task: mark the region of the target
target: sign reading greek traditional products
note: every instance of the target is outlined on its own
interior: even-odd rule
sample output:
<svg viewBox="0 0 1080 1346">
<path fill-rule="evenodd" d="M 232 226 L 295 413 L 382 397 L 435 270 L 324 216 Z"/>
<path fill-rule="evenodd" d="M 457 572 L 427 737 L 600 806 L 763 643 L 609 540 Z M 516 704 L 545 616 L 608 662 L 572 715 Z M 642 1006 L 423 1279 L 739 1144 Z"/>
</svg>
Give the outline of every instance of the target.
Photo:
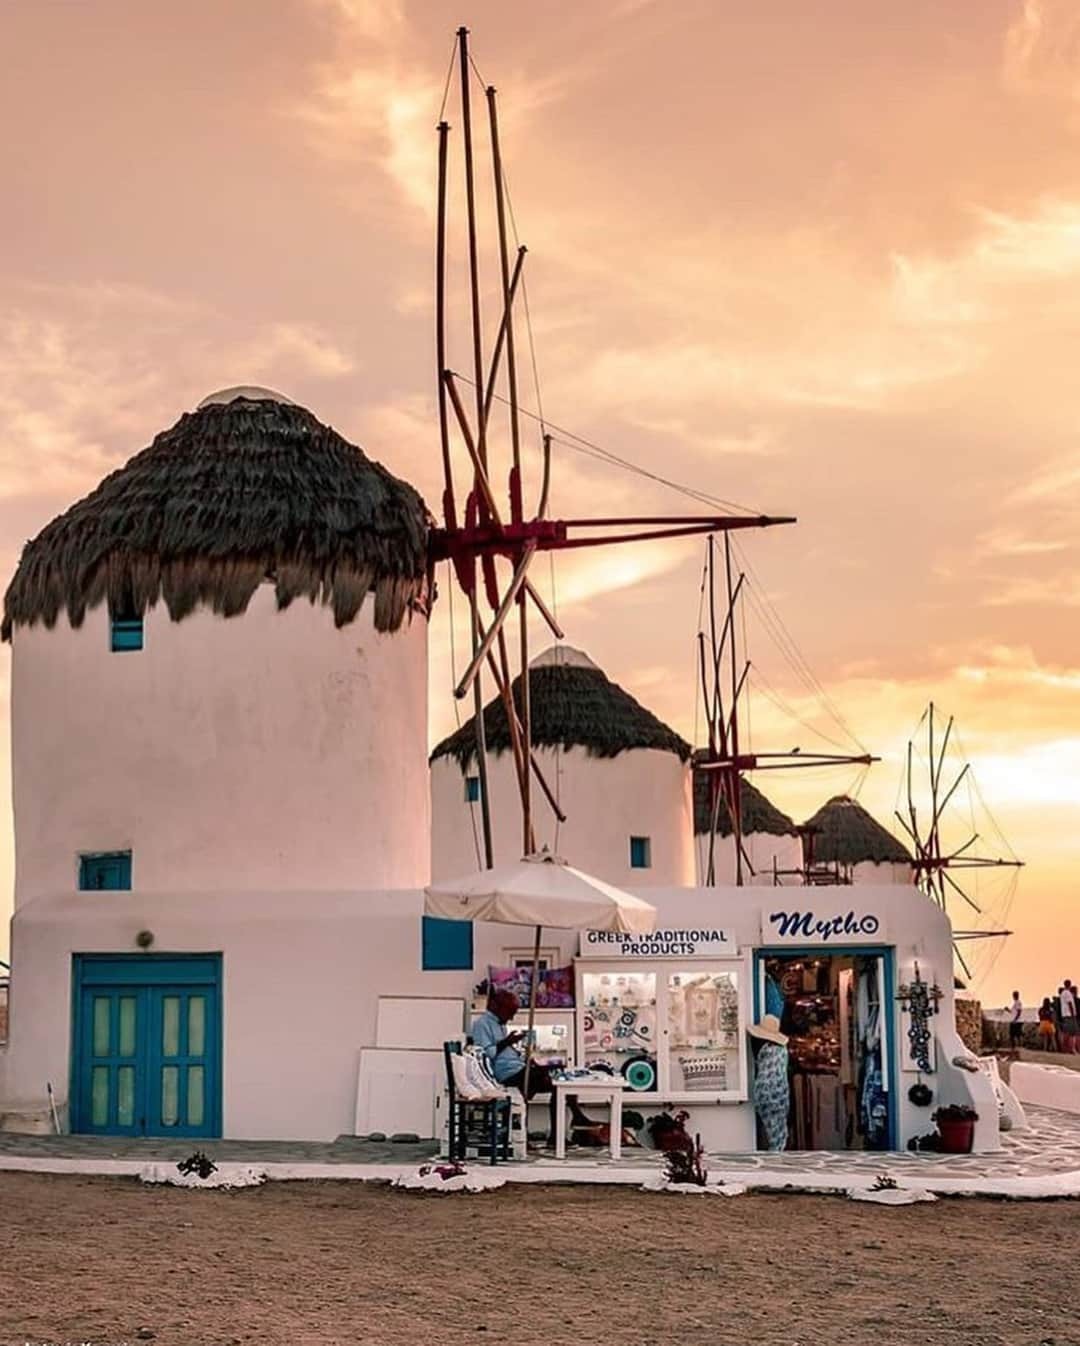
<svg viewBox="0 0 1080 1346">
<path fill-rule="evenodd" d="M 720 929 L 701 929 L 663 928 L 646 935 L 591 930 L 581 931 L 579 954 L 580 958 L 665 958 L 669 957 L 696 958 L 713 956 L 726 957 L 735 956 L 738 952 L 733 933 Z"/>
<path fill-rule="evenodd" d="M 821 908 L 805 905 L 773 910 L 763 907 L 761 917 L 761 936 L 763 945 L 821 943 L 881 943 L 885 938 L 885 923 L 882 915 L 853 908 L 845 909 Z"/>
</svg>

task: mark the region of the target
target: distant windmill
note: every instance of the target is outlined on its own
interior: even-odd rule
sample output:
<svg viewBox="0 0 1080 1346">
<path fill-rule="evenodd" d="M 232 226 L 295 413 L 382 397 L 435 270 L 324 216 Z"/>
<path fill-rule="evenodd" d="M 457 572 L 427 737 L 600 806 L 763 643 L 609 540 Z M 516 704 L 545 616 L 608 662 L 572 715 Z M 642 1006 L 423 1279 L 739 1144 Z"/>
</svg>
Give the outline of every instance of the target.
<svg viewBox="0 0 1080 1346">
<path fill-rule="evenodd" d="M 751 661 L 737 650 L 736 615 L 746 579 L 745 573 L 734 574 L 730 538 L 725 534 L 722 578 L 724 607 L 722 621 L 718 612 L 715 543 L 712 536 L 708 537 L 703 585 L 708 591 L 707 627 L 698 631 L 700 689 L 705 707 L 707 746 L 695 754 L 695 770 L 707 773 L 711 821 L 705 879 L 707 887 L 717 883 L 715 845 L 721 804 L 726 807 L 733 832 L 736 886 L 755 871 L 743 842 L 743 773 L 754 771 L 848 765 L 868 766 L 881 759 L 867 753 L 856 754 L 808 752 L 798 747 L 785 751 L 748 752 L 741 745 L 740 709 L 746 694 Z M 808 867 L 804 865 L 803 882 L 810 882 Z"/>
<path fill-rule="evenodd" d="M 475 707 L 476 744 L 485 866 L 494 865 L 481 681 L 485 669 L 490 672 L 506 710 L 522 810 L 522 845 L 526 854 L 536 850 L 532 819 L 532 784 L 534 777 L 550 807 L 561 817 L 556 799 L 532 752 L 529 696 L 527 606 L 530 601 L 559 640 L 564 634 L 530 580 L 529 571 L 538 553 L 793 523 L 795 519 L 766 516 L 621 517 L 554 520 L 548 517 L 551 476 L 551 438 L 542 425 L 540 484 L 535 506 L 528 506 L 522 469 L 522 429 L 515 345 L 515 314 L 527 249 L 519 245 L 511 265 L 506 187 L 502 164 L 495 88 L 483 86 L 470 58 L 467 29 L 460 28 L 451 60 L 451 77 L 457 62 L 460 93 L 470 304 L 472 377 L 453 371 L 447 353 L 447 223 L 449 123 L 439 121 L 436 263 L 436 344 L 439 418 L 444 482 L 442 527 L 432 532 L 432 562 L 448 559 L 469 606 L 472 657 L 454 692 L 459 699 L 472 691 Z M 475 76 L 486 97 L 499 262 L 500 319 L 494 342 L 487 351 L 482 317 L 471 86 Z M 508 409 L 510 463 L 503 500 L 500 504 L 493 450 L 497 434 L 492 412 L 496 400 Z M 452 424 L 468 458 L 470 480 L 460 512 L 454 472 Z M 506 626 L 516 607 L 518 614 L 517 661 L 521 671 L 519 704 L 515 704 Z M 505 399 L 496 393 L 501 383 L 506 389 Z"/>
<path fill-rule="evenodd" d="M 969 893 L 971 871 L 990 869 L 1019 869 L 1024 863 L 1012 854 L 1007 857 L 985 856 L 974 850 L 982 840 L 973 820 L 964 833 L 968 838 L 959 845 L 951 845 L 943 839 L 944 823 L 962 782 L 972 783 L 971 762 L 955 760 L 954 717 L 949 716 L 942 734 L 933 702 L 929 704 L 908 744 L 906 766 L 906 812 L 897 807 L 896 817 L 915 851 L 914 870 L 916 885 L 949 914 L 959 900 L 978 915 L 984 914 L 976 898 Z M 954 930 L 954 950 L 966 976 L 972 972 L 959 947 L 961 941 L 1007 937 L 1012 931 L 985 929 Z M 927 747 L 924 778 L 920 787 L 915 768 L 916 740 L 925 727 Z M 947 760 L 951 747 L 954 751 L 954 760 Z"/>
</svg>

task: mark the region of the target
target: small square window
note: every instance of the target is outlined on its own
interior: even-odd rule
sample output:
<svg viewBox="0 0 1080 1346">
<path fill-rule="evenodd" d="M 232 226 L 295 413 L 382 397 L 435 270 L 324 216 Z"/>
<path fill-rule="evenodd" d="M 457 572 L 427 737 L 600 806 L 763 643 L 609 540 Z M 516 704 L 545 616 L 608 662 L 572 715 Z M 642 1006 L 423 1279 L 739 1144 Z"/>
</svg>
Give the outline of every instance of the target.
<svg viewBox="0 0 1080 1346">
<path fill-rule="evenodd" d="M 465 796 L 466 802 L 471 803 L 479 802 L 480 798 L 480 780 L 478 775 L 470 775 L 465 778 Z"/>
<path fill-rule="evenodd" d="M 111 624 L 111 652 L 141 651 L 143 647 L 143 618 L 125 619 L 113 618 Z"/>
<path fill-rule="evenodd" d="M 649 837 L 631 836 L 630 841 L 630 868 L 641 869 L 651 868 L 651 841 Z"/>
<path fill-rule="evenodd" d="M 131 891 L 132 856 L 130 851 L 108 853 L 84 854 L 79 857 L 79 890 L 84 891 Z"/>
<path fill-rule="evenodd" d="M 443 919 L 426 916 L 422 918 L 422 970 L 472 970 L 474 958 L 473 949 L 473 926 L 471 921 Z"/>
</svg>

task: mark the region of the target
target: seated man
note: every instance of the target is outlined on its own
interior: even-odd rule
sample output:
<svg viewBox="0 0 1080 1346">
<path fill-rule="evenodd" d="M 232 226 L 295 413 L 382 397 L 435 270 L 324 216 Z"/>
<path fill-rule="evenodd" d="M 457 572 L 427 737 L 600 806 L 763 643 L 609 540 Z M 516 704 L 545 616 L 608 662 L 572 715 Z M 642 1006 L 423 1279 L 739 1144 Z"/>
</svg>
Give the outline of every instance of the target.
<svg viewBox="0 0 1080 1346">
<path fill-rule="evenodd" d="M 517 1045 L 525 1035 L 517 1031 L 507 1031 L 507 1025 L 520 1008 L 517 997 L 508 990 L 495 990 L 489 998 L 487 1010 L 474 1020 L 471 1031 L 473 1044 L 485 1053 L 498 1084 L 525 1092 L 525 1057 Z M 550 1093 L 550 1115 L 551 1143 L 554 1144 L 557 1104 L 557 1095 L 547 1067 L 534 1062 L 529 1069 L 528 1094 L 529 1101 L 538 1094 Z M 588 1127 L 594 1124 L 581 1110 L 576 1097 L 570 1096 L 565 1100 L 570 1108 L 574 1125 Z"/>
</svg>

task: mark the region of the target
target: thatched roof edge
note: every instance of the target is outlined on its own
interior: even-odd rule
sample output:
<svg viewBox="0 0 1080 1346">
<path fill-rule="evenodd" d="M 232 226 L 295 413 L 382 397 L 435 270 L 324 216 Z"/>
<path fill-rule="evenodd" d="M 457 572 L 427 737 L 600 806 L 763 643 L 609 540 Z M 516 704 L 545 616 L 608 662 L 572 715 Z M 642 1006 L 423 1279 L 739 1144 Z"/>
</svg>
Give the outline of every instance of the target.
<svg viewBox="0 0 1080 1346">
<path fill-rule="evenodd" d="M 566 664 L 532 665 L 529 676 L 532 739 L 534 746 L 568 749 L 582 746 L 591 757 L 612 758 L 626 750 L 649 749 L 671 752 L 685 762 L 690 758 L 691 746 L 598 668 Z M 476 757 L 475 715 L 433 749 L 429 761 L 453 757 L 463 772 Z M 497 756 L 511 749 L 509 725 L 501 699 L 497 695 L 484 707 L 484 726 L 488 751 Z M 516 707 L 521 705 L 521 675 L 511 684 Z"/>
<path fill-rule="evenodd" d="M 77 629 L 88 611 L 105 602 L 115 616 L 141 616 L 161 600 L 177 622 L 202 605 L 225 617 L 243 613 L 259 585 L 272 581 L 282 610 L 300 596 L 331 608 L 339 628 L 355 618 L 369 593 L 374 595 L 374 623 L 380 631 L 395 631 L 411 610 L 428 610 L 428 513 L 419 494 L 303 408 L 282 402 L 238 399 L 226 404 L 213 403 L 187 414 L 26 544 L 5 598 L 2 639 L 9 640 L 16 625 L 54 627 L 62 612 Z"/>
<path fill-rule="evenodd" d="M 814 832 L 813 851 L 815 861 L 823 863 L 856 864 L 865 862 L 882 863 L 911 863 L 913 858 L 907 848 L 856 801 L 847 796 L 837 796 L 830 800 L 807 821 L 805 827 Z"/>
</svg>

